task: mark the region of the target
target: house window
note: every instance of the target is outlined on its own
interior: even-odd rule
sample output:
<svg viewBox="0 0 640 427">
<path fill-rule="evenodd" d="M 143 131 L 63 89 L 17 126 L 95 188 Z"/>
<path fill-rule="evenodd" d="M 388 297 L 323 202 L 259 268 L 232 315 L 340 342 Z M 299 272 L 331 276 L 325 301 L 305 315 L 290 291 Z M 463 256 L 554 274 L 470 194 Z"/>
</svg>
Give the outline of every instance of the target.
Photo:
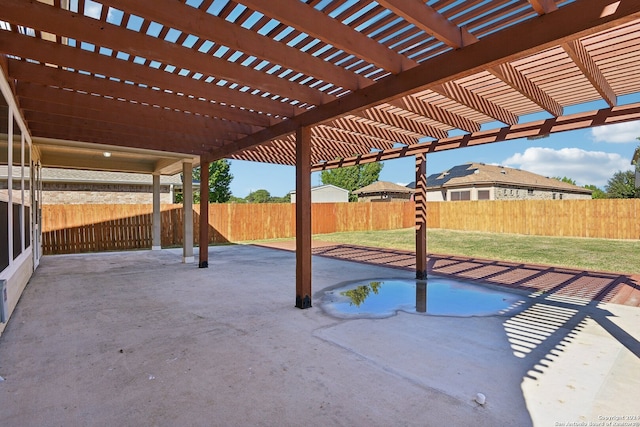
<svg viewBox="0 0 640 427">
<path fill-rule="evenodd" d="M 561 192 L 559 195 L 559 199 L 562 200 L 563 199 L 563 195 Z"/>
<path fill-rule="evenodd" d="M 0 233 L 2 237 L 0 241 L 0 272 L 4 270 L 31 245 L 31 202 L 32 192 L 30 182 L 31 176 L 30 172 L 31 160 L 30 148 L 13 113 L 10 109 L 4 97 L 0 93 L 0 168 L 7 170 L 0 179 Z"/>
<path fill-rule="evenodd" d="M 528 191 L 527 191 L 529 196 L 532 196 L 534 194 L 534 190 L 532 189 L 528 189 Z"/>
<path fill-rule="evenodd" d="M 556 198 L 556 193 L 552 193 L 552 199 L 555 200 Z"/>
<path fill-rule="evenodd" d="M 490 200 L 490 191 L 488 190 L 478 190 L 478 200 Z"/>
<path fill-rule="evenodd" d="M 22 206 L 19 204 L 13 204 L 12 209 L 13 207 L 13 259 L 15 259 L 20 255 L 22 251 L 21 234 L 22 230 L 21 219 L 21 210 Z"/>
<path fill-rule="evenodd" d="M 451 201 L 458 201 L 471 200 L 470 193 L 469 189 L 466 191 L 453 191 L 449 194 L 451 194 Z"/>
</svg>

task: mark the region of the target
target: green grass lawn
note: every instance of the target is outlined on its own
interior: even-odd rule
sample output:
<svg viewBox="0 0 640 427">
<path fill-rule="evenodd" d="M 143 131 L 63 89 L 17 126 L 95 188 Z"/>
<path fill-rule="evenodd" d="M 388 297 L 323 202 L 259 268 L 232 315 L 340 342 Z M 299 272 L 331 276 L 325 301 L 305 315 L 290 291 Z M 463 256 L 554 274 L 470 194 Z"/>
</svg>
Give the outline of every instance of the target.
<svg viewBox="0 0 640 427">
<path fill-rule="evenodd" d="M 489 259 L 511 261 L 536 264 L 543 264 L 631 274 L 640 272 L 640 240 L 620 240 L 581 238 L 547 237 L 522 235 L 430 229 L 428 233 L 428 252 L 433 253 L 469 256 Z M 413 227 L 408 229 L 322 234 L 313 236 L 314 240 L 396 249 L 415 250 L 415 236 Z"/>
</svg>

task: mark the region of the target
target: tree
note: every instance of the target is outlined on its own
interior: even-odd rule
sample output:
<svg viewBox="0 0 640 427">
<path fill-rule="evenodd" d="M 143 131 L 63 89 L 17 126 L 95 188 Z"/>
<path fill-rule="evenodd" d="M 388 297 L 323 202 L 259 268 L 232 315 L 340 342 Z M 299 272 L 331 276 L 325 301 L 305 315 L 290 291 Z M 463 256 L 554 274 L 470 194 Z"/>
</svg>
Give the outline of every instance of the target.
<svg viewBox="0 0 640 427">
<path fill-rule="evenodd" d="M 246 199 L 234 196 L 231 196 L 229 200 L 230 203 L 247 203 Z"/>
<path fill-rule="evenodd" d="M 574 185 L 576 185 L 576 181 L 572 179 L 565 176 L 563 177 L 554 177 L 552 178 L 562 182 L 567 183 Z"/>
<path fill-rule="evenodd" d="M 594 185 L 585 185 L 584 188 L 591 190 L 592 190 L 592 199 L 603 199 L 607 198 L 607 194 L 601 189 Z"/>
<path fill-rule="evenodd" d="M 276 197 L 272 196 L 269 201 L 271 203 L 290 203 L 291 201 L 291 194 L 289 193 L 282 197 Z"/>
<path fill-rule="evenodd" d="M 356 201 L 358 197 L 350 193 L 356 190 L 377 181 L 384 164 L 375 162 L 362 165 L 352 166 L 328 170 L 321 172 L 321 182 L 324 184 L 330 184 L 350 191 L 349 201 Z"/>
<path fill-rule="evenodd" d="M 234 176 L 230 172 L 230 161 L 223 159 L 216 161 L 209 164 L 209 202 L 214 203 L 224 203 L 229 201 L 231 197 L 230 184 Z M 201 170 L 199 166 L 192 170 L 192 179 L 199 182 L 200 180 Z M 199 191 L 194 192 L 194 203 L 198 203 L 200 200 L 200 196 Z M 175 201 L 180 202 L 184 199 L 178 196 Z"/>
<path fill-rule="evenodd" d="M 267 203 L 270 201 L 271 197 L 270 193 L 266 190 L 264 189 L 260 189 L 255 191 L 250 192 L 248 196 L 245 198 L 248 203 Z"/>
<path fill-rule="evenodd" d="M 605 188 L 608 198 L 640 198 L 640 189 L 635 188 L 635 171 L 630 170 L 628 171 L 617 171 L 608 182 Z"/>
</svg>

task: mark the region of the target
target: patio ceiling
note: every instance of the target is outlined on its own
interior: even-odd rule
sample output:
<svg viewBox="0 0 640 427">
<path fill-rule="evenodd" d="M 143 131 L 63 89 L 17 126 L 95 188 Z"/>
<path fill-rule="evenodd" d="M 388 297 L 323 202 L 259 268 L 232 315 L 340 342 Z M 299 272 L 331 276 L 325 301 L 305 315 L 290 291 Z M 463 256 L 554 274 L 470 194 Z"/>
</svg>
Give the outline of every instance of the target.
<svg viewBox="0 0 640 427">
<path fill-rule="evenodd" d="M 640 93 L 640 1 L 582 0 L 573 1 L 524 0 L 380 0 L 376 2 L 348 0 L 244 0 L 240 3 L 226 0 L 102 0 L 1 1 L 0 20 L 0 64 L 8 78 L 34 141 L 80 142 L 205 157 L 211 160 L 226 158 L 295 165 L 295 131 L 302 126 L 311 126 L 311 157 L 316 169 L 354 163 L 361 159 L 393 158 L 423 152 L 630 120 L 640 119 L 640 105 L 617 105 L 620 96 Z M 563 117 L 566 107 L 601 100 L 609 107 L 580 116 Z M 545 111 L 549 120 L 522 124 L 524 116 Z"/>
</svg>

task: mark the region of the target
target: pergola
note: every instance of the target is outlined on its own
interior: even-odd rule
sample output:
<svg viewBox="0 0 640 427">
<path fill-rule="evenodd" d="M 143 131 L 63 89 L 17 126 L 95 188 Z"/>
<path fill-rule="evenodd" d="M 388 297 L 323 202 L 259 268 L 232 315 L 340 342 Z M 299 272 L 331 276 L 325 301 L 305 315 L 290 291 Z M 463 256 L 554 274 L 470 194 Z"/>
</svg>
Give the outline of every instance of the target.
<svg viewBox="0 0 640 427">
<path fill-rule="evenodd" d="M 632 0 L 427 0 L 244 0 L 240 2 L 225 0 L 1 0 L 0 17 L 0 65 L 9 83 L 35 145 L 41 149 L 43 165 L 101 168 L 112 168 L 94 152 L 108 149 L 121 156 L 122 169 L 156 174 L 174 172 L 177 160 L 189 177 L 192 160 L 202 165 L 201 185 L 205 194 L 209 162 L 225 158 L 296 166 L 296 306 L 311 307 L 311 263 L 310 172 L 413 155 L 416 159 L 416 262 L 418 279 L 426 276 L 426 154 L 443 150 L 640 119 L 640 104 L 617 105 L 620 97 L 640 92 L 640 2 Z M 603 100 L 607 108 L 564 116 L 565 107 Z M 201 202 L 200 247 L 207 247 L 207 198 Z M 523 117 L 545 112 L 547 119 L 523 123 Z M 200 250 L 199 266 L 208 266 L 208 251 Z"/>
</svg>

